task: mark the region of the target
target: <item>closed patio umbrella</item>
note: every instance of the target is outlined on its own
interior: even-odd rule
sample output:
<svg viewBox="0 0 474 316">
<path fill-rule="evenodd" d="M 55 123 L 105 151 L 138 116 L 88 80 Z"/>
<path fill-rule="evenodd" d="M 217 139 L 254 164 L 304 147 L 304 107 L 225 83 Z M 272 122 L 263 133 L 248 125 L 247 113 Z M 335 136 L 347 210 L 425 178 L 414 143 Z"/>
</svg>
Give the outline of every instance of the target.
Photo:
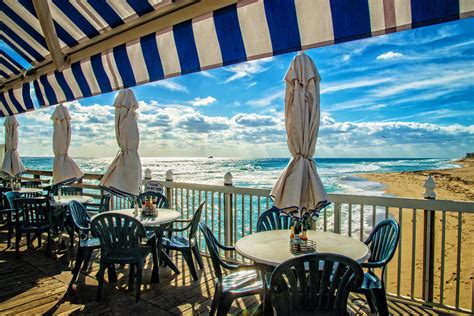
<svg viewBox="0 0 474 316">
<path fill-rule="evenodd" d="M 2 171 L 8 175 L 12 177 L 17 176 L 22 173 L 26 170 L 21 161 L 19 155 L 17 151 L 18 145 L 18 128 L 19 124 L 14 116 L 8 116 L 5 120 L 4 124 L 5 128 L 5 140 L 6 144 L 5 148 L 6 150 L 2 166 Z"/>
<path fill-rule="evenodd" d="M 139 143 L 139 130 L 138 130 L 136 109 L 138 109 L 138 104 L 132 90 L 125 89 L 120 91 L 114 103 L 115 111 L 115 125 L 116 137 L 120 150 L 100 182 L 100 186 L 109 191 L 115 194 L 138 196 L 140 189 L 142 173 L 142 168 L 140 158 L 138 151 Z"/>
<path fill-rule="evenodd" d="M 310 57 L 303 53 L 297 55 L 293 60 L 285 76 L 286 87 L 285 102 L 285 124 L 287 135 L 287 143 L 292 157 L 289 163 L 280 176 L 271 191 L 271 195 L 274 199 L 274 205 L 279 208 L 283 208 L 293 206 L 304 207 L 308 209 L 314 209 L 319 202 L 329 199 L 318 175 L 313 157 L 317 140 L 320 121 L 320 100 L 319 87 L 320 77 L 316 67 Z"/>
<path fill-rule="evenodd" d="M 61 104 L 56 107 L 56 108 L 52 115 L 51 119 L 53 120 L 54 129 L 53 134 L 53 149 L 55 157 L 53 163 L 53 183 L 56 184 L 77 180 L 83 177 L 84 173 L 80 169 L 71 157 L 69 156 L 68 151 L 71 139 L 71 118 L 67 109 Z"/>
</svg>

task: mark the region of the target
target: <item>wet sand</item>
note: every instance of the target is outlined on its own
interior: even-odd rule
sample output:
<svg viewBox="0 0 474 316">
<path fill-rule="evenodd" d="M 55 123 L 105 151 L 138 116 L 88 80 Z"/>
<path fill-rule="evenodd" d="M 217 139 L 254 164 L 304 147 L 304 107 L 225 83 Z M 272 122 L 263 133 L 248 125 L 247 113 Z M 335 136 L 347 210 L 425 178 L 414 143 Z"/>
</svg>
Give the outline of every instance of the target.
<svg viewBox="0 0 474 316">
<path fill-rule="evenodd" d="M 445 246 L 443 253 L 442 242 L 442 212 L 436 212 L 435 225 L 435 275 L 434 298 L 435 302 L 440 302 L 441 272 L 442 261 L 444 260 L 444 303 L 451 305 L 456 305 L 457 262 L 459 225 L 460 221 L 462 226 L 461 239 L 461 271 L 459 299 L 460 306 L 471 308 L 473 287 L 474 261 L 474 214 L 464 213 L 460 219 L 457 212 L 446 212 Z M 424 184 L 428 175 L 432 176 L 436 184 L 435 194 L 438 200 L 474 201 L 474 159 L 463 159 L 455 162 L 461 166 L 460 168 L 392 173 L 377 173 L 357 175 L 365 179 L 383 184 L 385 193 L 399 197 L 416 198 L 422 199 L 425 190 Z M 413 210 L 404 209 L 402 217 L 402 248 L 400 282 L 400 295 L 411 295 L 411 285 L 412 275 L 414 275 L 414 291 L 415 297 L 422 297 L 422 271 L 424 212 L 418 209 L 415 217 Z M 389 267 L 388 276 L 388 291 L 397 294 L 398 272 L 398 253 L 396 253 Z M 398 209 L 390 209 L 391 216 L 399 220 L 400 213 Z M 412 269 L 412 259 L 413 247 L 415 247 L 415 270 Z M 416 222 L 416 235 L 413 234 L 414 218 Z"/>
</svg>

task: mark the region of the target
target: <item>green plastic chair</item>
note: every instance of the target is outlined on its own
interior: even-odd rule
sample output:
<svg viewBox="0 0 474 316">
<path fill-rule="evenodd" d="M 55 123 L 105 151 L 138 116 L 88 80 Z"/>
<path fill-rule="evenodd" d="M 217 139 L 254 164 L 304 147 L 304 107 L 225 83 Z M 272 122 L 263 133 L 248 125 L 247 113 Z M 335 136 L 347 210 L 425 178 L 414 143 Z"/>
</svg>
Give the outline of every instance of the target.
<svg viewBox="0 0 474 316">
<path fill-rule="evenodd" d="M 348 315 L 347 308 L 347 302 L 350 292 L 356 289 L 362 284 L 363 276 L 363 271 L 360 265 L 352 259 L 343 255 L 324 253 L 318 253 L 299 256 L 288 260 L 280 264 L 271 275 L 268 296 L 271 302 L 263 302 L 271 304 L 275 315 L 321 314 L 326 315 Z"/>
<path fill-rule="evenodd" d="M 83 188 L 79 187 L 69 186 L 64 186 L 62 187 L 61 188 L 61 194 L 65 196 L 76 196 L 83 195 Z"/>
<path fill-rule="evenodd" d="M 133 288 L 134 284 L 134 268 L 136 268 L 136 279 L 137 283 L 136 290 L 136 300 L 138 303 L 140 296 L 140 289 L 144 264 L 147 256 L 151 253 L 153 257 L 154 271 L 158 266 L 157 248 L 155 237 L 153 237 L 144 245 L 141 240 L 147 240 L 147 234 L 143 225 L 135 218 L 124 214 L 113 212 L 107 212 L 96 215 L 93 219 L 91 225 L 91 229 L 92 235 L 97 237 L 100 241 L 101 256 L 100 257 L 100 267 L 97 275 L 98 283 L 98 289 L 97 300 L 100 301 L 102 293 L 105 269 L 109 266 L 115 264 L 130 264 L 129 283 L 129 288 Z"/>
<path fill-rule="evenodd" d="M 206 202 L 204 200 L 194 214 L 189 224 L 181 228 L 171 228 L 167 229 L 168 237 L 163 237 L 161 245 L 167 250 L 173 250 L 181 252 L 190 270 L 192 276 L 195 281 L 199 279 L 196 270 L 193 259 L 194 256 L 200 268 L 203 269 L 204 265 L 200 254 L 199 243 L 196 236 L 203 209 Z M 189 230 L 188 237 L 180 236 L 172 236 L 172 232 L 183 232 Z"/>
<path fill-rule="evenodd" d="M 227 246 L 220 244 L 209 228 L 204 223 L 200 223 L 199 227 L 205 239 L 206 244 L 211 257 L 214 273 L 217 279 L 215 287 L 215 291 L 210 311 L 210 315 L 223 315 L 227 315 L 234 300 L 239 298 L 258 294 L 262 299 L 264 292 L 263 283 L 258 272 L 255 270 L 255 266 L 228 262 L 222 259 L 220 255 L 220 250 L 231 251 L 235 251 L 234 247 Z M 222 269 L 233 271 L 232 273 L 224 275 Z"/>
<path fill-rule="evenodd" d="M 274 206 L 273 207 L 262 213 L 258 219 L 257 224 L 257 232 L 276 230 L 282 230 L 289 229 L 292 223 L 293 223 L 293 219 L 289 216 L 282 215 L 282 211 L 292 211 L 297 210 L 297 207 L 289 207 L 284 209 L 280 209 Z"/>
<path fill-rule="evenodd" d="M 51 236 L 51 230 L 52 226 L 51 221 L 51 211 L 49 201 L 47 198 L 18 198 L 14 200 L 16 215 L 16 229 L 15 252 L 15 256 L 19 259 L 19 245 L 22 233 L 27 233 L 28 244 L 29 246 L 29 234 L 38 234 L 38 241 L 40 247 L 41 245 L 41 233 L 47 233 L 47 253 L 49 257 L 51 253 L 51 245 L 52 241 Z"/>
<path fill-rule="evenodd" d="M 13 236 L 13 230 L 15 226 L 16 216 L 15 218 L 14 198 L 19 198 L 20 196 L 18 192 L 14 192 L 7 188 L 0 188 L 1 196 L 2 200 L 0 212 L 0 224 L 2 224 L 1 228 L 5 229 L 5 227 L 8 231 L 7 240 L 8 238 L 7 247 L 11 247 L 11 240 Z M 7 195 L 11 197 L 9 199 Z"/>
<path fill-rule="evenodd" d="M 377 224 L 375 228 L 364 243 L 370 248 L 370 256 L 367 262 L 362 263 L 361 267 L 369 269 L 364 275 L 363 285 L 356 291 L 365 295 L 370 306 L 371 312 L 383 315 L 389 315 L 386 296 L 385 286 L 383 280 L 374 273 L 373 269 L 380 268 L 382 271 L 382 275 L 384 275 L 386 266 L 393 257 L 399 241 L 399 232 L 400 230 L 398 222 L 393 219 L 386 219 Z"/>
</svg>

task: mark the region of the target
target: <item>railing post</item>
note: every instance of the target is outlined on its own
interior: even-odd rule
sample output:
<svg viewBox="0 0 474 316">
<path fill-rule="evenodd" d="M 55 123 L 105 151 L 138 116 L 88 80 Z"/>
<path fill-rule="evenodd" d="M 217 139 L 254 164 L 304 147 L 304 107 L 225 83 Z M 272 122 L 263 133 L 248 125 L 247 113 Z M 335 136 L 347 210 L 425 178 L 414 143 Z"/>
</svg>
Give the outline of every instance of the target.
<svg viewBox="0 0 474 316">
<path fill-rule="evenodd" d="M 334 219 L 334 233 L 341 234 L 341 225 L 342 227 L 341 220 L 342 219 L 341 212 L 341 204 L 339 203 L 334 203 L 334 215 L 333 213 Z"/>
<path fill-rule="evenodd" d="M 224 240 L 226 245 L 233 245 L 233 208 L 232 204 L 233 200 L 232 193 L 224 193 Z M 233 177 L 231 173 L 227 172 L 224 177 L 224 186 L 233 186 Z M 232 252 L 226 250 L 225 254 L 226 258 L 232 258 Z"/>
<path fill-rule="evenodd" d="M 148 168 L 146 168 L 144 172 L 144 176 L 141 185 L 142 183 L 142 192 L 144 192 L 146 186 L 149 181 L 151 181 L 152 177 L 152 173 L 150 169 Z"/>
<path fill-rule="evenodd" d="M 435 210 L 424 210 L 424 223 L 425 221 L 424 230 L 423 269 L 423 296 L 425 303 L 429 305 L 433 302 L 434 280 L 434 254 L 435 232 Z M 428 176 L 424 185 L 425 189 L 424 198 L 428 200 L 435 199 L 436 197 L 434 190 L 436 186 L 432 177 Z"/>
<path fill-rule="evenodd" d="M 169 206 L 172 210 L 174 206 L 173 203 L 173 190 L 172 186 L 168 186 L 165 188 L 166 192 L 166 196 L 168 200 Z M 173 172 L 171 169 L 167 171 L 166 174 L 165 178 L 166 182 L 173 182 Z"/>
</svg>

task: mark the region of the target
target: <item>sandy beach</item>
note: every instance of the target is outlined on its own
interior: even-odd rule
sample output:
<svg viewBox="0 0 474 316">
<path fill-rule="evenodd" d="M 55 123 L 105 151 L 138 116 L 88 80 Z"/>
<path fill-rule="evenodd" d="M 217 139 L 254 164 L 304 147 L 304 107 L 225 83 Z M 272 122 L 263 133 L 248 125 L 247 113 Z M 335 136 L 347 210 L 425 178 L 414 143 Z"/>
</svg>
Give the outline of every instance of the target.
<svg viewBox="0 0 474 316">
<path fill-rule="evenodd" d="M 444 254 L 442 251 L 442 219 L 441 212 L 436 212 L 435 227 L 435 279 L 434 300 L 440 302 L 441 263 L 444 258 L 444 302 L 454 306 L 456 302 L 456 263 L 458 248 L 458 225 L 462 220 L 461 247 L 461 274 L 459 300 L 460 306 L 470 308 L 472 301 L 472 290 L 474 267 L 472 258 L 474 254 L 474 242 L 472 238 L 474 231 L 474 214 L 464 214 L 460 220 L 457 212 L 446 212 L 446 229 Z M 441 200 L 474 201 L 474 159 L 463 159 L 455 162 L 460 168 L 393 173 L 377 173 L 358 175 L 365 179 L 383 184 L 385 192 L 389 195 L 412 198 L 423 198 L 424 184 L 428 175 L 432 176 L 436 184 L 436 199 Z M 402 219 L 402 246 L 400 295 L 410 295 L 412 270 L 411 266 L 412 260 L 412 247 L 415 247 L 416 258 L 415 271 L 415 297 L 422 297 L 422 273 L 423 235 L 424 219 L 422 210 L 416 211 L 416 222 L 417 228 L 415 237 L 413 234 L 413 219 L 415 218 L 413 210 L 404 209 Z M 388 279 L 388 292 L 397 293 L 397 253 L 389 266 Z M 391 209 L 390 213 L 395 219 L 399 219 L 399 209 Z"/>
</svg>

